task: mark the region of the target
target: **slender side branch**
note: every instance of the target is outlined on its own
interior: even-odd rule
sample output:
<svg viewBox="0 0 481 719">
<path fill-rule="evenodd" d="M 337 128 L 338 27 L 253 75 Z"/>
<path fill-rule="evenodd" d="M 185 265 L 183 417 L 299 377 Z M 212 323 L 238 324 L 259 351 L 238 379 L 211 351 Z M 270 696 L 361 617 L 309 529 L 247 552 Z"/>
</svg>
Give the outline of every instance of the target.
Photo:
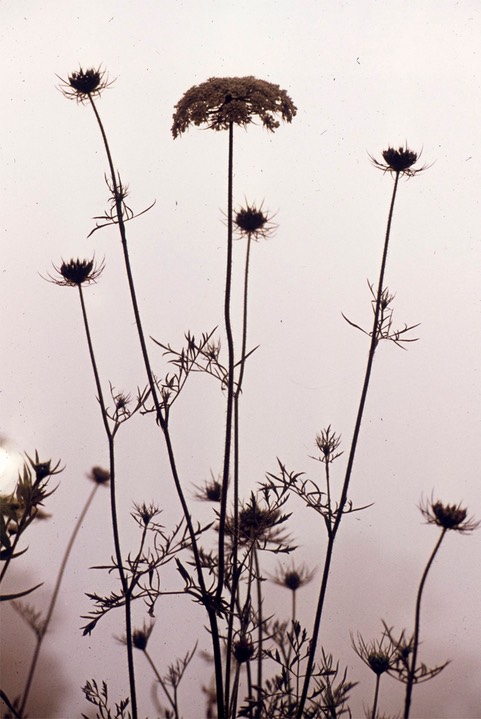
<svg viewBox="0 0 481 719">
<path fill-rule="evenodd" d="M 61 584 L 69 557 L 79 531 L 100 484 L 96 483 L 92 489 L 80 514 L 76 522 L 72 533 L 64 553 L 54 588 L 47 611 L 47 613 L 37 634 L 37 639 L 25 685 L 18 713 L 21 716 L 23 716 L 28 699 L 43 641 L 49 627 L 52 615 L 54 611 Z"/>
<path fill-rule="evenodd" d="M 90 358 L 95 380 L 102 419 L 107 437 L 109 450 L 110 493 L 112 526 L 116 561 L 125 602 L 126 641 L 131 704 L 132 710 L 132 719 L 138 719 L 133 652 L 131 612 L 131 598 L 128 583 L 123 564 L 118 523 L 116 492 L 115 441 L 115 431 L 110 428 L 106 406 L 103 394 L 93 346 L 83 293 L 82 284 L 78 286 L 83 319 Z"/>
<path fill-rule="evenodd" d="M 423 573 L 417 593 L 415 615 L 415 624 L 413 640 L 413 648 L 406 686 L 404 713 L 404 719 L 409 719 L 410 712 L 413 686 L 416 680 L 416 672 L 417 658 L 419 646 L 421 605 L 422 595 L 427 576 L 447 531 L 447 528 L 443 528 L 433 550 Z"/>
</svg>

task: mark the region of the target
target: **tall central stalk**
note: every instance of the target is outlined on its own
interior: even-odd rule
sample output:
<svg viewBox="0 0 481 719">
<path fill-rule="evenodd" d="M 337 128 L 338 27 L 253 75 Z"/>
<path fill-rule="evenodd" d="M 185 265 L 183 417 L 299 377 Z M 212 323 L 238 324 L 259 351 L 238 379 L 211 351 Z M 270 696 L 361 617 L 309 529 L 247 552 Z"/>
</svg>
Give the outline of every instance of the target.
<svg viewBox="0 0 481 719">
<path fill-rule="evenodd" d="M 224 310 L 225 327 L 227 340 L 228 352 L 227 402 L 226 413 L 226 419 L 225 440 L 219 525 L 218 563 L 219 570 L 216 597 L 220 599 L 224 586 L 225 562 L 225 531 L 227 508 L 227 497 L 229 478 L 232 437 L 232 425 L 234 390 L 234 347 L 230 308 L 231 302 L 232 272 L 233 228 L 233 123 L 229 122 L 228 155 L 228 179 L 227 202 L 227 247 Z"/>
<path fill-rule="evenodd" d="M 157 421 L 163 432 L 173 479 L 188 529 L 200 591 L 205 600 L 205 605 L 208 613 L 212 640 L 215 668 L 218 713 L 221 718 L 224 714 L 223 701 L 223 688 L 220 640 L 217 619 L 216 609 L 209 596 L 203 574 L 201 560 L 195 532 L 191 517 L 178 472 L 167 420 L 163 413 L 159 402 L 155 380 L 151 365 L 144 334 L 129 255 L 122 203 L 121 187 L 116 174 L 108 141 L 101 119 L 91 95 L 88 96 L 101 133 L 108 161 L 113 195 L 115 203 L 117 223 L 119 228 L 130 295 L 149 388 L 156 412 Z M 232 238 L 232 226 L 230 232 Z"/>
<path fill-rule="evenodd" d="M 323 571 L 312 635 L 304 683 L 301 698 L 295 719 L 302 719 L 314 665 L 322 615 L 326 594 L 335 540 L 346 504 L 355 456 L 359 438 L 366 400 L 370 382 L 375 352 L 379 341 L 378 330 L 381 308 L 381 302 L 394 207 L 400 174 L 396 172 L 389 211 L 378 283 L 374 316 L 366 369 L 361 394 L 348 460 L 344 481 L 338 507 L 328 538 Z"/>
</svg>

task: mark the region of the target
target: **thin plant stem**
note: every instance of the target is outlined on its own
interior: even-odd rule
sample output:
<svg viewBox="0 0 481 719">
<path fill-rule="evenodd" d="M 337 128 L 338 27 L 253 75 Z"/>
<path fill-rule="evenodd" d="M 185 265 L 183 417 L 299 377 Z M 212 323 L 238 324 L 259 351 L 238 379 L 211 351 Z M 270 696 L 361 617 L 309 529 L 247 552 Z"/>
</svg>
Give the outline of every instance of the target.
<svg viewBox="0 0 481 719">
<path fill-rule="evenodd" d="M 302 719 L 313 668 L 319 635 L 322 613 L 325 599 L 335 540 L 340 524 L 346 503 L 364 412 L 371 376 L 375 352 L 379 341 L 378 332 L 382 295 L 393 214 L 400 173 L 396 171 L 389 210 L 377 290 L 373 324 L 366 368 L 346 470 L 344 481 L 338 506 L 328 538 L 323 571 L 307 664 L 301 699 L 297 710 L 296 719 Z"/>
<path fill-rule="evenodd" d="M 178 710 L 176 704 L 172 698 L 166 684 L 158 671 L 156 666 L 146 648 L 143 652 L 156 677 L 156 678 L 163 690 L 172 709 L 174 713 L 174 718 L 178 719 Z"/>
<path fill-rule="evenodd" d="M 0 689 L 0 698 L 5 704 L 15 719 L 23 719 L 21 715 L 9 699 L 8 697 L 3 690 Z"/>
<path fill-rule="evenodd" d="M 176 488 L 186 520 L 195 558 L 196 566 L 202 591 L 206 591 L 202 576 L 201 564 L 194 530 L 190 514 L 182 488 L 176 467 L 175 458 L 166 419 L 163 414 L 158 398 L 155 380 L 151 365 L 144 334 L 131 266 L 121 199 L 110 148 L 103 124 L 92 97 L 88 95 L 101 133 L 108 162 L 116 207 L 117 221 L 120 234 L 129 289 L 139 340 L 150 392 L 155 406 L 157 420 L 164 433 L 171 470 Z"/>
<path fill-rule="evenodd" d="M 419 644 L 421 605 L 422 595 L 427 576 L 447 531 L 447 528 L 443 528 L 424 570 L 417 593 L 415 613 L 415 624 L 413 640 L 413 647 L 406 686 L 404 713 L 404 719 L 409 719 L 410 712 L 413 686 L 415 682 L 416 678 L 417 659 Z"/>
<path fill-rule="evenodd" d="M 232 435 L 232 425 L 234 390 L 234 346 L 231 317 L 232 256 L 233 252 L 233 122 L 229 122 L 228 149 L 228 177 L 227 200 L 227 238 L 226 271 L 224 303 L 224 315 L 228 352 L 227 402 L 226 411 L 226 422 L 221 501 L 219 524 L 218 565 L 219 569 L 216 597 L 220 600 L 224 587 L 225 561 L 225 529 L 227 509 L 227 499 L 231 453 Z"/>
<path fill-rule="evenodd" d="M 257 661 L 257 705 L 255 715 L 256 717 L 260 717 L 262 693 L 263 673 L 263 609 L 262 584 L 260 573 L 260 567 L 258 554 L 256 546 L 253 547 L 256 578 L 257 600 L 258 643 L 257 652 L 258 652 Z"/>
<path fill-rule="evenodd" d="M 170 466 L 176 489 L 189 532 L 200 589 L 206 600 L 208 594 L 203 575 L 201 562 L 194 527 L 178 474 L 167 420 L 163 413 L 159 402 L 154 375 L 152 370 L 141 319 L 130 260 L 121 197 L 109 144 L 103 125 L 92 96 L 88 96 L 99 127 L 107 157 L 116 209 L 117 221 L 120 234 L 129 289 L 141 351 L 147 377 L 149 389 L 155 406 L 157 420 L 164 434 Z M 224 714 L 222 669 L 220 641 L 215 608 L 206 604 L 210 624 L 214 655 L 218 713 L 221 718 Z"/>
<path fill-rule="evenodd" d="M 236 710 L 238 695 L 238 691 L 240 679 L 240 667 L 241 667 L 240 663 L 237 663 L 234 679 L 232 693 L 231 704 L 229 708 L 229 716 L 234 718 L 236 714 Z"/>
<path fill-rule="evenodd" d="M 118 523 L 117 503 L 116 498 L 115 435 L 118 424 L 112 430 L 109 424 L 106 406 L 101 385 L 89 324 L 83 293 L 82 286 L 78 285 L 83 320 L 91 363 L 93 370 L 102 419 L 107 437 L 109 449 L 110 495 L 112 527 L 117 568 L 125 600 L 125 616 L 127 656 L 132 719 L 137 719 L 137 705 L 132 636 L 131 603 L 131 595 L 123 564 Z"/>
<path fill-rule="evenodd" d="M 250 252 L 252 240 L 249 233 L 247 240 L 244 276 L 243 309 L 242 338 L 240 368 L 238 381 L 234 396 L 234 465 L 233 469 L 234 481 L 233 537 L 232 558 L 232 586 L 227 636 L 227 651 L 225 679 L 226 697 L 226 706 L 229 706 L 230 675 L 233 629 L 234 609 L 238 588 L 240 573 L 238 568 L 239 518 L 239 460 L 240 456 L 239 437 L 239 403 L 244 375 L 247 340 L 247 313 Z"/>
<path fill-rule="evenodd" d="M 376 719 L 377 713 L 377 709 L 379 696 L 380 686 L 381 674 L 376 674 L 376 678 L 374 696 L 373 705 L 371 713 L 371 719 Z"/>
<path fill-rule="evenodd" d="M 79 531 L 82 524 L 98 489 L 101 484 L 96 483 L 92 489 L 80 514 L 76 522 L 63 556 L 52 595 L 50 601 L 45 618 L 42 623 L 41 627 L 37 634 L 37 639 L 25 685 L 18 713 L 23 716 L 33 680 L 42 644 L 53 614 L 64 574 L 69 557 Z"/>
</svg>

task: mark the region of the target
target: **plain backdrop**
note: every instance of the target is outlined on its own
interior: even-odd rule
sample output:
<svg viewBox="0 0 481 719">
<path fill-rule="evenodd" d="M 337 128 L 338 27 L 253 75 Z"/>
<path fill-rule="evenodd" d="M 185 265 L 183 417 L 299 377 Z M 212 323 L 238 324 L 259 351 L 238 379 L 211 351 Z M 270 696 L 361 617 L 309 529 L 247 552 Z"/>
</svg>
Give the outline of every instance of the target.
<svg viewBox="0 0 481 719">
<path fill-rule="evenodd" d="M 481 6 L 478 1 L 419 0 L 292 0 L 114 1 L 4 0 L 0 1 L 1 111 L 0 432 L 11 459 L 3 469 L 3 487 L 8 487 L 18 453 L 35 451 L 65 465 L 58 489 L 45 508 L 53 516 L 30 530 L 28 553 L 11 568 L 7 589 L 13 591 L 44 581 L 30 601 L 45 609 L 70 531 L 90 489 L 86 475 L 94 464 L 107 465 L 107 453 L 75 290 L 57 287 L 41 279 L 62 259 L 95 256 L 107 264 L 102 279 L 85 292 L 103 381 L 132 394 L 145 383 L 116 231 L 112 227 L 86 237 L 108 205 L 105 155 L 91 109 L 66 100 L 58 90 L 59 80 L 80 67 L 103 67 L 114 82 L 98 102 L 118 169 L 130 189 L 130 206 L 138 212 L 156 200 L 154 208 L 127 227 L 146 334 L 179 347 L 188 328 L 197 335 L 222 324 L 227 134 L 193 128 L 174 142 L 170 131 L 175 104 L 187 89 L 212 77 L 253 75 L 284 87 L 299 109 L 294 121 L 271 135 L 257 125 L 235 133 L 235 203 L 263 202 L 278 226 L 274 236 L 253 246 L 249 316 L 249 346 L 261 345 L 248 362 L 242 406 L 242 493 L 245 497 L 281 459 L 290 468 L 321 480 L 320 466 L 313 459 L 315 434 L 330 424 L 349 447 L 367 353 L 367 338 L 344 322 L 340 312 L 367 328 L 372 320 L 368 281 L 376 281 L 392 182 L 369 162 L 386 148 L 408 144 L 431 169 L 399 185 L 386 282 L 396 295 L 394 325 L 421 323 L 407 352 L 389 344 L 379 346 L 350 493 L 354 503 L 374 506 L 344 520 L 337 543 L 321 640 L 359 684 L 351 695 L 354 718 L 372 701 L 373 677 L 351 650 L 349 633 L 360 631 L 367 640 L 380 636 L 381 618 L 397 628 L 412 628 L 416 587 L 439 531 L 424 524 L 417 506 L 423 496 L 463 504 L 481 519 L 480 458 L 480 369 Z M 90 678 L 107 679 L 113 701 L 128 693 L 119 615 L 107 618 L 88 639 L 78 629 L 90 607 L 85 591 L 110 592 L 114 578 L 88 567 L 108 561 L 113 551 L 107 491 L 100 491 L 75 546 L 31 695 L 30 718 L 68 719 L 90 711 L 79 688 Z M 440 677 L 414 690 L 414 716 L 418 719 L 475 719 L 481 717 L 480 537 L 480 531 L 469 537 L 450 533 L 431 570 L 423 602 L 421 659 L 430 665 L 452 660 Z M 119 498 L 124 552 L 135 548 L 139 536 L 130 515 L 133 501 L 157 501 L 166 527 L 181 518 L 161 440 L 152 418 L 136 416 L 119 432 Z M 208 521 L 212 508 L 192 500 L 193 488 L 221 470 L 224 407 L 221 389 L 206 377 L 195 376 L 173 410 L 172 428 L 181 471 L 195 518 Z M 185 597 L 159 601 L 151 649 L 161 671 L 200 640 L 199 649 L 209 649 L 202 611 Z M 22 689 L 34 638 L 10 607 L 1 606 L 2 685 L 12 697 Z M 299 548 L 296 558 L 313 568 L 322 559 L 326 538 L 321 520 L 292 498 L 291 533 Z M 199 659 L 192 664 L 181 693 L 185 719 L 203 717 L 201 685 L 209 682 L 210 668 Z M 137 657 L 141 716 L 154 716 L 152 676 L 140 653 Z M 381 688 L 381 711 L 393 715 L 401 709 L 402 687 L 389 678 Z M 299 597 L 300 619 L 310 629 L 320 571 Z M 285 590 L 268 583 L 266 609 L 288 617 L 290 600 Z M 152 343 L 155 371 L 166 373 L 165 360 Z M 333 466 L 334 484 L 342 482 L 345 455 Z M 240 328 L 239 283 L 235 284 L 234 322 Z M 165 587 L 180 587 L 175 570 L 165 571 Z M 237 271 L 242 267 L 244 246 L 237 242 L 234 260 Z M 272 557 L 264 557 L 266 571 L 277 567 Z M 135 606 L 136 623 L 143 621 L 143 607 Z"/>
</svg>

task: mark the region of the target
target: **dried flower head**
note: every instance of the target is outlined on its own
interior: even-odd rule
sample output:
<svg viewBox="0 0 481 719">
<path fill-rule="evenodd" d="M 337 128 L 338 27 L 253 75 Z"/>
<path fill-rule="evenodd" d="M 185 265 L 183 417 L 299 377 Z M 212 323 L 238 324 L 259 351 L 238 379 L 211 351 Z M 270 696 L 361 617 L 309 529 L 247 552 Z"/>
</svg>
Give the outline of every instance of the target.
<svg viewBox="0 0 481 719">
<path fill-rule="evenodd" d="M 59 460 L 52 469 L 52 460 L 40 461 L 39 456 L 37 451 L 35 451 L 35 457 L 33 460 L 27 453 L 26 456 L 35 474 L 35 480 L 37 484 L 48 477 L 61 473 L 64 468 L 60 468 L 60 462 Z"/>
<path fill-rule="evenodd" d="M 95 256 L 90 260 L 71 259 L 68 263 L 62 260 L 60 267 L 53 266 L 59 277 L 48 276 L 50 281 L 60 286 L 74 286 L 87 285 L 95 282 L 101 274 L 104 268 L 104 262 L 102 261 L 99 266 L 95 264 Z"/>
<path fill-rule="evenodd" d="M 398 663 L 399 650 L 398 646 L 390 640 L 390 637 L 384 632 L 380 641 L 375 640 L 368 643 L 365 642 L 362 636 L 358 633 L 357 642 L 351 633 L 351 640 L 353 648 L 356 653 L 367 666 L 378 676 L 392 669 Z"/>
<path fill-rule="evenodd" d="M 69 74 L 67 82 L 58 76 L 62 83 L 60 88 L 64 96 L 69 99 L 73 99 L 80 103 L 83 103 L 94 97 L 99 97 L 104 89 L 110 86 L 113 81 L 109 82 L 104 71 L 101 70 L 101 65 L 97 69 L 91 68 L 84 71 L 81 66 L 78 71 Z"/>
<path fill-rule="evenodd" d="M 194 496 L 198 500 L 217 503 L 221 501 L 222 489 L 222 482 L 216 479 L 211 472 L 211 481 L 206 481 L 202 487 L 196 487 L 196 492 Z"/>
<path fill-rule="evenodd" d="M 252 659 L 255 653 L 255 648 L 253 643 L 251 639 L 247 636 L 241 636 L 238 640 L 233 643 L 233 653 L 235 658 L 239 664 L 244 663 Z"/>
<path fill-rule="evenodd" d="M 109 470 L 104 469 L 99 466 L 95 466 L 91 468 L 91 472 L 86 476 L 97 484 L 106 484 L 110 479 L 110 474 Z"/>
<path fill-rule="evenodd" d="M 445 530 L 454 530 L 464 534 L 472 532 L 480 526 L 480 521 L 474 521 L 472 517 L 468 517 L 467 509 L 462 507 L 461 504 L 455 505 L 444 504 L 438 500 L 434 502 L 432 496 L 430 500 L 423 500 L 419 506 L 421 512 L 427 523 L 431 524 L 435 524 Z"/>
<path fill-rule="evenodd" d="M 282 514 L 279 508 L 275 506 L 270 506 L 268 502 L 259 502 L 255 494 L 251 493 L 249 500 L 241 504 L 238 514 L 238 541 L 242 544 L 246 544 L 251 542 L 255 543 L 260 547 L 265 548 L 268 543 L 272 543 L 280 546 L 286 539 L 286 533 L 281 525 L 287 520 L 290 515 Z M 230 535 L 233 536 L 235 530 L 234 521 L 234 516 L 227 517 L 226 528 Z"/>
<path fill-rule="evenodd" d="M 290 569 L 280 568 L 276 575 L 272 576 L 271 580 L 280 586 L 286 587 L 287 588 L 294 592 L 311 581 L 314 575 L 314 571 L 310 572 L 303 564 L 297 567 L 296 568 L 293 564 Z"/>
<path fill-rule="evenodd" d="M 155 504 L 151 503 L 148 506 L 144 501 L 142 504 L 138 504 L 134 503 L 134 511 L 131 515 L 140 526 L 147 527 L 154 517 L 158 516 L 162 512 Z"/>
<path fill-rule="evenodd" d="M 416 169 L 412 168 L 421 155 L 409 149 L 406 144 L 406 148 L 400 147 L 397 149 L 390 147 L 386 150 L 382 152 L 384 163 L 377 160 L 370 155 L 371 160 L 376 168 L 380 169 L 384 172 L 389 172 L 395 175 L 404 175 L 411 177 L 423 171 L 429 167 L 428 164 Z"/>
<path fill-rule="evenodd" d="M 341 441 L 341 437 L 337 435 L 331 430 L 330 424 L 328 427 L 316 435 L 315 441 L 317 446 L 321 453 L 321 455 L 318 459 L 322 462 L 331 462 L 342 454 L 342 452 L 336 453 Z"/>
<path fill-rule="evenodd" d="M 151 620 L 148 624 L 145 621 L 141 629 L 134 629 L 132 633 L 132 642 L 134 647 L 142 651 L 145 651 L 147 647 L 148 641 L 152 632 L 155 622 Z"/>
<path fill-rule="evenodd" d="M 210 128 L 216 130 L 227 130 L 231 123 L 243 126 L 250 124 L 254 117 L 258 117 L 266 129 L 273 131 L 280 126 L 279 117 L 289 123 L 298 111 L 290 97 L 277 85 L 251 76 L 239 77 L 211 78 L 207 81 L 188 90 L 177 104 L 173 119 L 172 133 L 175 138 L 183 133 L 192 124 L 198 126 L 205 124 Z"/>
<path fill-rule="evenodd" d="M 266 239 L 276 229 L 276 225 L 272 224 L 272 217 L 262 211 L 262 204 L 258 209 L 255 204 L 250 205 L 246 202 L 246 206 L 239 209 L 234 215 L 234 224 L 238 232 L 241 237 L 246 237 L 257 240 L 261 238 Z"/>
</svg>

